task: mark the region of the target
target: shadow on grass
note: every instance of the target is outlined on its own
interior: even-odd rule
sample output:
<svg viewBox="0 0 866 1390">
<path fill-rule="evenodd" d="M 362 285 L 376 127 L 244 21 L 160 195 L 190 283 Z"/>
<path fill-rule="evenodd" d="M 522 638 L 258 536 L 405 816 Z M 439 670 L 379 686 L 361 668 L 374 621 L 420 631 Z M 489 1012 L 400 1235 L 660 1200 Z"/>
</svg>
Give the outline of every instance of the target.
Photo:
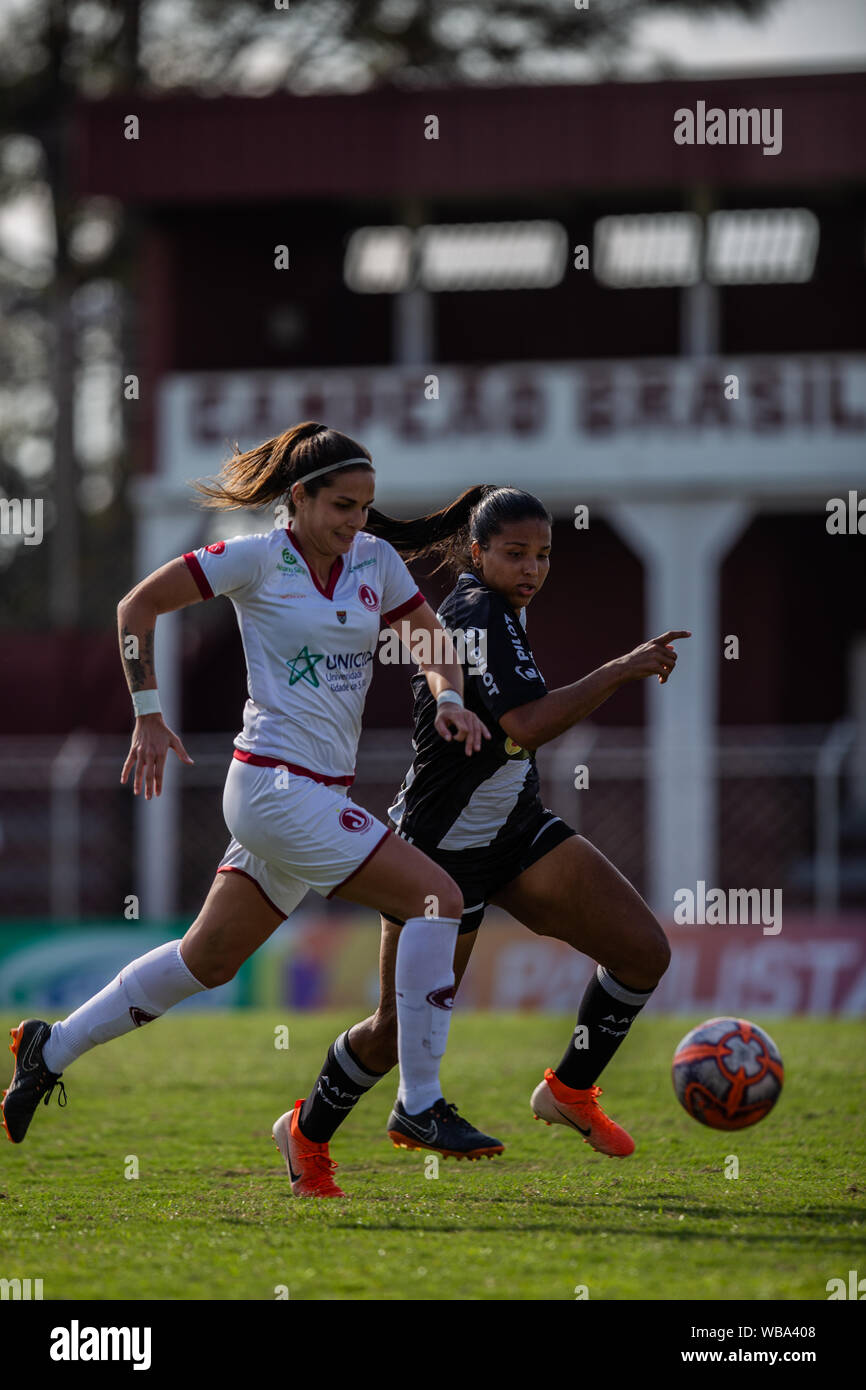
<svg viewBox="0 0 866 1390">
<path fill-rule="evenodd" d="M 645 1241 L 664 1240 L 687 1245 L 693 1242 L 723 1241 L 728 1244 L 770 1247 L 802 1245 L 807 1240 L 810 1253 L 820 1247 L 844 1254 L 862 1252 L 862 1239 L 846 1234 L 785 1233 L 761 1232 L 753 1233 L 688 1229 L 684 1227 L 650 1229 L 643 1227 L 609 1225 L 604 1227 L 606 1235 L 613 1238 L 638 1237 Z M 438 1234 L 515 1234 L 499 1223 L 415 1221 L 351 1222 L 339 1220 L 329 1224 L 329 1229 L 344 1229 L 356 1232 L 434 1232 Z M 554 1225 L 542 1222 L 519 1222 L 519 1234 L 540 1233 L 593 1237 L 600 1235 L 599 1226 L 573 1226 L 563 1223 Z"/>
</svg>

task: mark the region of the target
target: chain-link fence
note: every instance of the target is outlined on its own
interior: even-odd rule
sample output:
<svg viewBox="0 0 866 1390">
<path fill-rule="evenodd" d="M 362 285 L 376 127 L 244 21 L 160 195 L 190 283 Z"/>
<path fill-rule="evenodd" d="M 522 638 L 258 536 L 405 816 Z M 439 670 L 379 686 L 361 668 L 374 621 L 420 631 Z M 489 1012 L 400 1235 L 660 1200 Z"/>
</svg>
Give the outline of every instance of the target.
<svg viewBox="0 0 866 1390">
<path fill-rule="evenodd" d="M 136 804 L 129 787 L 118 783 L 129 740 L 77 733 L 65 738 L 0 738 L 0 898 L 4 918 L 122 916 L 127 896 L 141 892 L 136 859 Z M 767 882 L 781 886 L 791 907 L 861 907 L 866 901 L 866 843 L 846 835 L 844 758 L 826 759 L 835 731 L 824 726 L 722 729 L 715 753 L 717 804 L 716 882 L 720 887 Z M 583 725 L 537 753 L 544 802 L 594 843 L 641 892 L 647 890 L 647 796 L 649 760 L 644 730 Z M 232 734 L 186 737 L 194 767 L 170 763 L 168 775 L 179 787 L 178 912 L 193 916 L 202 902 L 228 838 L 221 811 L 221 792 L 232 751 Z M 362 737 L 352 798 L 383 820 L 412 757 L 407 730 L 370 730 Z M 590 785 L 576 788 L 576 768 L 587 767 Z"/>
</svg>

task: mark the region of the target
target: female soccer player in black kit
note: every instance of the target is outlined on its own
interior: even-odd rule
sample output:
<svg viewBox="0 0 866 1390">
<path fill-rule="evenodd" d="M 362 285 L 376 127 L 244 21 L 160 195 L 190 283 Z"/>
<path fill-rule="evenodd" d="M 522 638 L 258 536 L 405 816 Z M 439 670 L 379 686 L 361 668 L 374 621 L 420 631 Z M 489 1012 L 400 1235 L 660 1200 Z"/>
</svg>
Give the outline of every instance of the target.
<svg viewBox="0 0 866 1390">
<path fill-rule="evenodd" d="M 469 489 L 447 509 L 416 521 L 398 522 L 370 509 L 366 529 L 389 540 L 406 560 L 439 554 L 459 577 L 436 616 L 450 632 L 474 630 L 486 635 L 464 662 L 465 701 L 493 735 L 471 760 L 434 730 L 435 704 L 422 674 L 414 676 L 414 759 L 389 814 L 397 833 L 445 869 L 463 891 L 464 909 L 455 955 L 455 992 L 460 983 L 488 902 L 500 906 L 538 935 L 563 940 L 598 963 L 579 1006 L 576 1030 L 555 1070 L 548 1068 L 530 1099 L 536 1117 L 575 1128 L 595 1150 L 613 1156 L 626 1156 L 634 1150 L 633 1139 L 601 1110 L 597 1080 L 666 970 L 671 953 L 663 930 L 641 896 L 598 850 L 542 804 L 534 751 L 581 721 L 625 683 L 655 676 L 665 684 L 678 658 L 670 643 L 691 634 L 672 630 L 613 660 L 571 685 L 548 692 L 525 633 L 525 611 L 546 581 L 550 567 L 552 518 L 538 498 L 520 490 L 480 485 Z M 359 1098 L 396 1064 L 398 1033 L 394 972 L 400 920 L 382 916 L 381 997 L 375 1014 L 338 1036 L 307 1099 L 298 1103 L 300 1131 L 327 1156 L 327 1143 Z M 389 1120 L 388 1133 L 397 1147 L 430 1149 L 448 1155 L 434 1118 L 408 1117 L 398 1097 Z M 502 1152 L 499 1142 L 462 1156 L 477 1157 Z"/>
</svg>

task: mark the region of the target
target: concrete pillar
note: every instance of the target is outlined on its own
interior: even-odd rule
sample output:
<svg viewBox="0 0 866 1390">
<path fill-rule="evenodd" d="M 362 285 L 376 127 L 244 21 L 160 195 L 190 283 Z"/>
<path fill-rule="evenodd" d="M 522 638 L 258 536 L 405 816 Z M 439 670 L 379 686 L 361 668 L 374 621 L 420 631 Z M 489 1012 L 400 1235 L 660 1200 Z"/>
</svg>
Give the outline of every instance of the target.
<svg viewBox="0 0 866 1390">
<path fill-rule="evenodd" d="M 669 918 L 674 910 L 674 892 L 702 880 L 716 887 L 716 783 L 713 756 L 717 723 L 717 675 L 723 639 L 719 624 L 719 568 L 723 557 L 751 515 L 748 503 L 732 500 L 615 503 L 607 513 L 614 526 L 645 563 L 645 641 L 672 629 L 688 629 L 693 635 L 676 644 L 680 663 L 667 685 L 646 681 L 649 752 L 649 777 L 647 807 L 648 899 L 659 916 Z"/>
<path fill-rule="evenodd" d="M 146 802 L 142 793 L 136 800 L 135 840 L 136 883 L 129 888 L 139 896 L 142 919 L 160 919 L 175 916 L 179 910 L 180 782 L 184 769 L 172 752 L 168 754 L 161 796 Z M 179 496 L 176 489 L 153 479 L 138 479 L 132 491 L 136 517 L 136 582 L 194 544 L 195 519 L 186 496 Z M 181 737 L 181 682 L 180 613 L 161 614 L 156 623 L 155 650 L 156 677 L 165 723 Z M 130 731 L 135 722 L 130 710 Z"/>
<path fill-rule="evenodd" d="M 708 241 L 709 216 L 715 205 L 714 191 L 702 184 L 692 188 L 688 201 L 689 208 L 700 218 L 701 256 L 701 276 L 695 283 L 682 288 L 680 298 L 679 349 L 681 355 L 696 357 L 718 356 L 721 351 L 721 312 L 719 287 L 706 278 L 706 257 Z"/>
<path fill-rule="evenodd" d="M 849 714 L 855 728 L 855 739 L 851 769 L 851 788 L 853 804 L 858 811 L 866 809 L 866 636 L 861 634 L 852 638 L 849 653 L 848 683 L 849 687 Z"/>
<path fill-rule="evenodd" d="M 423 366 L 429 368 L 434 361 L 435 345 L 434 305 L 431 293 L 418 283 L 419 245 L 416 237 L 413 246 L 408 287 L 394 296 L 393 317 L 392 362 L 400 366 Z M 403 224 L 416 232 L 426 222 L 426 204 L 421 199 L 407 199 L 400 202 L 397 210 Z"/>
</svg>

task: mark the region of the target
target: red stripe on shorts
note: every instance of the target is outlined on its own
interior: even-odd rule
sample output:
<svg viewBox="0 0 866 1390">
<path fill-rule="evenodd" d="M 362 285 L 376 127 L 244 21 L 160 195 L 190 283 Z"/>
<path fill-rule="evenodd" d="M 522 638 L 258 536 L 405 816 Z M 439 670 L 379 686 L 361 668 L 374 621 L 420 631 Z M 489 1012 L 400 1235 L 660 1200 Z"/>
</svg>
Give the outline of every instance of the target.
<svg viewBox="0 0 866 1390">
<path fill-rule="evenodd" d="M 234 759 L 260 767 L 285 768 L 290 772 L 303 776 L 322 784 L 329 785 L 341 785 L 350 786 L 354 780 L 354 773 L 349 776 L 334 776 L 324 775 L 298 765 L 268 756 L 251 753 L 245 750 L 235 749 L 233 755 Z"/>
<path fill-rule="evenodd" d="M 286 920 L 287 915 L 283 909 L 278 906 L 270 899 L 261 886 L 248 872 L 236 866 L 230 865 L 220 866 L 217 870 L 218 873 L 226 873 L 231 872 L 240 874 L 253 884 L 270 907 L 279 914 L 281 920 Z"/>
</svg>

